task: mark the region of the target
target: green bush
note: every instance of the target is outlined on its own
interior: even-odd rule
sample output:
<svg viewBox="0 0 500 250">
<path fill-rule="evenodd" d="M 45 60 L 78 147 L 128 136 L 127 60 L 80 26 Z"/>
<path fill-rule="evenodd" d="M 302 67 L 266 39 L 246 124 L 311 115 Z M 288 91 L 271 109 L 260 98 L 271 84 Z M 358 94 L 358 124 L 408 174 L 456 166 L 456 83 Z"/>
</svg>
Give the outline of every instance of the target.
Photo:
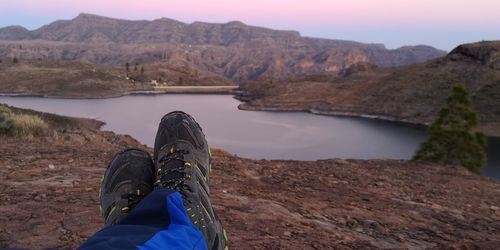
<svg viewBox="0 0 500 250">
<path fill-rule="evenodd" d="M 14 114 L 7 106 L 0 105 L 0 135 L 15 136 L 20 137 L 41 136 L 46 134 L 48 130 L 48 125 L 39 117 L 35 115 L 21 114 Z"/>
<path fill-rule="evenodd" d="M 4 134 L 9 135 L 13 134 L 14 128 L 13 116 L 14 116 L 11 110 L 7 107 L 3 105 L 0 105 L 0 135 Z"/>
<path fill-rule="evenodd" d="M 478 115 L 472 110 L 472 102 L 468 93 L 464 86 L 460 84 L 455 84 L 451 95 L 447 100 L 446 104 L 441 110 L 438 117 L 430 127 L 428 131 L 428 137 L 426 141 L 422 143 L 415 155 L 413 160 L 420 160 L 434 162 L 444 164 L 459 164 L 476 173 L 479 173 L 481 168 L 486 162 L 486 155 L 485 151 L 486 141 L 486 137 L 480 133 L 474 132 L 474 128 L 478 125 L 479 121 Z"/>
</svg>

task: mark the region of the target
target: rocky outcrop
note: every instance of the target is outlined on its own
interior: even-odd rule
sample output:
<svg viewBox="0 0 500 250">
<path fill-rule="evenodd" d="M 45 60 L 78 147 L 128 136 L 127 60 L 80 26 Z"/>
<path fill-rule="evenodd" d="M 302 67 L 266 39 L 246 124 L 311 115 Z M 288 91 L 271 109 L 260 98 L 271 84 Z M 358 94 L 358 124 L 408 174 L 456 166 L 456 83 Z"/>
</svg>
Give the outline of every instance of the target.
<svg viewBox="0 0 500 250">
<path fill-rule="evenodd" d="M 445 55 L 445 52 L 426 46 L 413 46 L 390 50 L 379 44 L 367 44 L 350 41 L 322 39 L 302 37 L 297 31 L 281 31 L 247 25 L 237 21 L 219 24 L 199 22 L 188 24 L 165 18 L 148 21 L 134 21 L 115 19 L 88 14 L 82 14 L 73 19 L 57 21 L 33 31 L 9 28 L 0 29 L 0 53 L 0 57 L 17 57 L 27 59 L 40 59 L 78 61 L 90 63 L 122 65 L 126 63 L 163 63 L 175 65 L 182 65 L 199 70 L 217 74 L 237 82 L 266 78 L 281 79 L 310 74 L 336 74 L 355 63 L 368 62 L 383 67 L 395 66 L 425 61 Z"/>
<path fill-rule="evenodd" d="M 357 63 L 353 64 L 339 72 L 339 75 L 342 76 L 346 77 L 351 75 L 361 73 L 363 72 L 376 70 L 378 67 L 375 65 L 365 62 L 359 62 L 361 63 Z"/>
<path fill-rule="evenodd" d="M 456 61 L 465 60 L 469 60 L 476 61 L 483 64 L 488 66 L 496 70 L 500 70 L 500 42 L 490 42 L 484 41 L 479 43 L 471 44 L 467 44 L 461 45 L 456 48 L 449 53 L 447 57 L 451 60 Z"/>
</svg>

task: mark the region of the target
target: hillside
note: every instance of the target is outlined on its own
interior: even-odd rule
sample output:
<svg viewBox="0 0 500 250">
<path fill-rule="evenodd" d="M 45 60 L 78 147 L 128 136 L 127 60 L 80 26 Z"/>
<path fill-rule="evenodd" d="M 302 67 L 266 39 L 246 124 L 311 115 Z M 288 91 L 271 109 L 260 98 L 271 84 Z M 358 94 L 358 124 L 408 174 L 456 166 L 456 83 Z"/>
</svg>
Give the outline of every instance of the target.
<svg viewBox="0 0 500 250">
<path fill-rule="evenodd" d="M 88 63 L 122 65 L 127 62 L 145 64 L 164 63 L 192 68 L 204 72 L 210 72 L 237 82 L 266 78 L 284 79 L 296 76 L 312 74 L 335 74 L 356 62 L 368 62 L 384 67 L 394 66 L 426 61 L 437 57 L 444 56 L 445 52 L 426 46 L 408 46 L 390 51 L 380 44 L 366 44 L 350 41 L 324 39 L 303 37 L 297 31 L 282 31 L 246 25 L 237 21 L 221 24 L 198 22 L 188 24 L 165 18 L 148 21 L 135 21 L 115 19 L 88 14 L 81 14 L 72 20 L 60 20 L 44 26 L 36 30 L 30 31 L 18 26 L 0 28 L 0 58 L 11 58 L 36 59 L 41 58 L 55 60 L 78 61 Z"/>
<path fill-rule="evenodd" d="M 119 95 L 129 91 L 145 89 L 145 85 L 128 81 L 117 69 L 113 67 L 72 62 L 50 61 L 31 61 L 19 60 L 16 64 L 9 60 L 0 63 L 0 92 L 4 93 L 30 95 L 53 96 L 74 97 L 103 97 Z"/>
<path fill-rule="evenodd" d="M 250 83 L 243 86 L 246 93 L 240 97 L 248 102 L 239 107 L 244 109 L 291 111 L 311 111 L 315 113 L 377 117 L 385 119 L 402 121 L 423 124 L 428 124 L 433 120 L 451 92 L 451 83 L 463 83 L 471 93 L 474 105 L 481 118 L 481 130 L 489 135 L 500 136 L 500 41 L 460 45 L 445 57 L 433 60 L 429 62 L 390 68 L 378 68 L 372 65 L 362 64 L 357 64 L 343 71 L 335 77 L 320 75 L 279 82 L 262 81 Z"/>
<path fill-rule="evenodd" d="M 102 65 L 74 62 L 43 60 L 32 60 L 18 59 L 16 64 L 11 60 L 0 62 L 0 93 L 27 95 L 32 95 L 74 98 L 99 98 L 116 96 L 139 91 L 153 91 L 152 81 L 156 81 L 158 86 L 192 86 L 201 85 L 208 86 L 233 85 L 235 84 L 223 77 L 214 74 L 201 72 L 191 68 L 165 64 L 130 65 L 128 73 L 125 66 Z"/>
</svg>

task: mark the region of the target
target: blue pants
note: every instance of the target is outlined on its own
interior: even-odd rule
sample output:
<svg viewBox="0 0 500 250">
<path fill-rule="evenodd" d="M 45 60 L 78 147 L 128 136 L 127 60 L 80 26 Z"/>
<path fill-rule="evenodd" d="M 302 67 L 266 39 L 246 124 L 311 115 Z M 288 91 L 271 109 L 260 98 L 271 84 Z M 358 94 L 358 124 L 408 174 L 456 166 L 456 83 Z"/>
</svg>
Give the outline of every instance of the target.
<svg viewBox="0 0 500 250">
<path fill-rule="evenodd" d="M 168 249 L 207 249 L 206 243 L 202 234 L 191 222 L 184 207 L 181 195 L 177 192 L 170 190 L 164 190 L 160 189 L 154 191 L 149 194 L 128 214 L 117 224 L 102 229 L 86 241 L 79 249 Z"/>
</svg>

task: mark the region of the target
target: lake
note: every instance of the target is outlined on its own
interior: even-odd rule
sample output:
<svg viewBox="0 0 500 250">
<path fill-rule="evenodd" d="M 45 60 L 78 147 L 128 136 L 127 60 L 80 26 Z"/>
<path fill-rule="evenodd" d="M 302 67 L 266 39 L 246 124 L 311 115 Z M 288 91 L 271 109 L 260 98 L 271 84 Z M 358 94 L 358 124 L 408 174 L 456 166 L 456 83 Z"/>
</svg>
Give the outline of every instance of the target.
<svg viewBox="0 0 500 250">
<path fill-rule="evenodd" d="M 201 124 L 211 147 L 222 148 L 241 157 L 260 159 L 278 159 L 311 160 L 334 158 L 369 159 L 410 159 L 419 145 L 425 138 L 425 131 L 421 128 L 384 121 L 360 118 L 322 116 L 299 112 L 291 113 L 248 111 L 237 110 L 239 102 L 229 95 L 177 95 L 137 95 L 106 99 L 54 99 L 35 97 L 14 97 L 0 96 L 0 102 L 19 107 L 69 116 L 95 118 L 106 122 L 103 130 L 109 130 L 122 134 L 129 134 L 143 143 L 152 146 L 159 121 L 164 114 L 176 110 L 182 110 L 192 115 Z M 488 164 L 483 170 L 484 175 L 500 178 L 500 138 L 490 138 L 488 148 Z"/>
</svg>

